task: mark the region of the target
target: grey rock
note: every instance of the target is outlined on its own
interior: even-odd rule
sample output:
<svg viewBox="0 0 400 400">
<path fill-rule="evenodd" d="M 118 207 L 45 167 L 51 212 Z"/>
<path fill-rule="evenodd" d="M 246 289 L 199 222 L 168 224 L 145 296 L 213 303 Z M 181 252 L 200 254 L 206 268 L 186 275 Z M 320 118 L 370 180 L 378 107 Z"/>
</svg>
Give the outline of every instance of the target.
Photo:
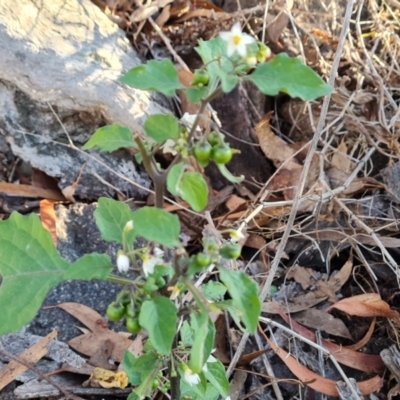
<svg viewBox="0 0 400 400">
<path fill-rule="evenodd" d="M 135 133 L 143 133 L 142 125 L 149 114 L 169 112 L 170 104 L 161 96 L 132 89 L 119 82 L 120 77 L 131 68 L 142 63 L 120 29 L 89 0 L 45 0 L 38 2 L 31 0 L 1 0 L 0 5 L 0 46 L 1 50 L 0 65 L 0 132 L 10 145 L 13 153 L 49 175 L 60 179 L 60 188 L 71 185 L 76 179 L 83 164 L 87 163 L 75 195 L 83 198 L 95 198 L 101 195 L 114 195 L 114 190 L 100 182 L 94 173 L 129 196 L 142 195 L 150 183 L 146 176 L 137 172 L 130 155 L 124 150 L 115 154 L 87 155 L 79 149 L 100 126 L 115 122 L 128 127 Z"/>
</svg>

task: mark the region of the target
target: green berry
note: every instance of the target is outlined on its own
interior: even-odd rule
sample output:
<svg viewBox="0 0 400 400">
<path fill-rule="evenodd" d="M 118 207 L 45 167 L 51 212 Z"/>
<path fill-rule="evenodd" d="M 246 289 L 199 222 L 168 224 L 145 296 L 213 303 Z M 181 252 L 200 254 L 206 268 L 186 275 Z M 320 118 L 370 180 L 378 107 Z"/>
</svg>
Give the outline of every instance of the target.
<svg viewBox="0 0 400 400">
<path fill-rule="evenodd" d="M 208 267 L 211 263 L 211 257 L 207 254 L 203 252 L 196 254 L 196 262 L 199 266 L 204 267 Z"/>
<path fill-rule="evenodd" d="M 214 131 L 213 131 L 208 135 L 207 139 L 209 143 L 213 146 L 215 146 L 221 144 L 222 144 L 223 140 L 221 136 L 218 132 Z"/>
<path fill-rule="evenodd" d="M 209 80 L 209 75 L 207 71 L 200 69 L 196 69 L 194 72 L 194 74 L 192 84 L 194 86 L 199 86 L 201 87 L 208 84 Z"/>
<path fill-rule="evenodd" d="M 125 315 L 125 308 L 122 304 L 114 302 L 107 307 L 106 314 L 109 320 L 113 322 L 117 322 L 121 320 Z"/>
<path fill-rule="evenodd" d="M 194 155 L 197 161 L 202 162 L 207 162 L 210 158 L 212 147 L 210 143 L 206 142 L 199 142 L 195 145 L 194 150 Z"/>
<path fill-rule="evenodd" d="M 221 248 L 219 252 L 222 257 L 228 259 L 236 259 L 240 256 L 241 252 L 241 246 L 236 243 L 227 243 Z"/>
<path fill-rule="evenodd" d="M 220 164 L 226 164 L 231 160 L 233 155 L 232 151 L 229 146 L 225 145 L 217 145 L 213 147 L 211 154 L 211 158 L 215 163 Z"/>
<path fill-rule="evenodd" d="M 128 317 L 126 320 L 126 327 L 129 332 L 135 334 L 139 333 L 141 329 L 141 327 L 139 323 L 139 319 L 137 318 L 132 318 Z"/>
</svg>

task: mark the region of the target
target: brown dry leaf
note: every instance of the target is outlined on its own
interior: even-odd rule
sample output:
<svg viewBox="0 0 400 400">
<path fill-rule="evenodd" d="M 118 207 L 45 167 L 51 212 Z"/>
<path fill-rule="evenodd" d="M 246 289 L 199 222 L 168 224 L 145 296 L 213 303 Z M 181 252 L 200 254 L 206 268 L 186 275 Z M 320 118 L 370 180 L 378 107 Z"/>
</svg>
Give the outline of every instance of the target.
<svg viewBox="0 0 400 400">
<path fill-rule="evenodd" d="M 329 334 L 341 337 L 348 339 L 353 340 L 353 338 L 344 323 L 339 318 L 335 318 L 331 315 L 321 310 L 315 309 L 309 309 L 292 315 L 292 318 L 303 325 L 312 328 L 321 330 Z"/>
<path fill-rule="evenodd" d="M 247 366 L 248 364 L 263 354 L 267 353 L 270 350 L 268 349 L 264 350 L 261 350 L 250 353 L 243 356 L 238 360 L 237 365 L 239 367 Z"/>
<path fill-rule="evenodd" d="M 15 196 L 31 198 L 42 198 L 56 200 L 65 200 L 65 198 L 59 191 L 50 189 L 37 188 L 31 185 L 19 184 L 8 183 L 4 182 L 0 182 L 0 192 L 10 196 Z"/>
<path fill-rule="evenodd" d="M 325 348 L 333 355 L 338 362 L 345 365 L 358 370 L 371 373 L 379 373 L 383 371 L 385 367 L 385 365 L 379 355 L 375 355 L 360 353 L 348 348 L 336 344 L 328 340 L 322 339 L 321 344 Z M 273 304 L 273 305 L 279 314 L 292 329 L 304 337 L 314 342 L 316 342 L 315 334 L 288 317 L 280 308 Z"/>
<path fill-rule="evenodd" d="M 323 377 L 311 371 L 307 368 L 299 363 L 297 360 L 284 350 L 278 347 L 270 340 L 266 336 L 266 339 L 271 347 L 296 377 L 303 382 L 311 382 L 307 385 L 319 392 L 330 396 L 339 397 L 339 394 L 336 388 L 336 382 L 332 380 Z M 365 381 L 357 382 L 357 385 L 363 395 L 367 395 L 377 391 L 383 386 L 383 380 L 378 376 Z"/>
<path fill-rule="evenodd" d="M 75 203 L 74 194 L 76 190 L 76 188 L 81 178 L 83 171 L 86 166 L 86 163 L 84 163 L 81 168 L 77 178 L 76 181 L 71 184 L 72 185 L 66 186 L 63 190 L 62 188 L 62 193 L 65 197 L 68 200 L 72 203 Z"/>
<path fill-rule="evenodd" d="M 161 28 L 164 26 L 169 19 L 170 17 L 170 10 L 171 6 L 169 5 L 165 6 L 155 21 L 156 24 Z"/>
<path fill-rule="evenodd" d="M 244 199 L 236 195 L 231 195 L 227 200 L 225 204 L 229 212 L 233 212 L 237 210 L 242 207 L 247 205 L 247 201 Z"/>
<path fill-rule="evenodd" d="M 57 331 L 53 331 L 37 343 L 17 357 L 29 365 L 34 365 L 42 358 L 47 354 L 47 346 L 52 340 L 56 338 L 58 333 Z M 0 391 L 6 386 L 10 383 L 19 375 L 23 373 L 29 369 L 29 368 L 22 364 L 13 360 L 8 364 L 4 368 L 0 370 Z"/>
<path fill-rule="evenodd" d="M 295 266 L 291 267 L 286 275 L 287 280 L 288 279 L 293 279 L 298 283 L 300 284 L 303 290 L 305 290 L 314 285 L 317 284 L 317 279 L 315 279 L 315 276 L 316 272 L 314 269 L 310 268 L 302 267 L 296 264 Z"/>
<path fill-rule="evenodd" d="M 356 351 L 362 348 L 368 343 L 371 338 L 374 331 L 375 326 L 376 322 L 376 317 L 374 317 L 367 332 L 361 340 L 360 340 L 356 343 L 352 345 L 347 346 L 345 347 Z"/>
<path fill-rule="evenodd" d="M 320 280 L 316 282 L 314 280 L 313 284 L 320 286 L 317 290 L 309 292 L 303 295 L 299 295 L 294 299 L 288 299 L 288 301 L 282 301 L 278 303 L 267 302 L 262 304 L 262 311 L 273 314 L 277 313 L 276 309 L 274 306 L 275 303 L 279 308 L 287 313 L 294 313 L 308 309 L 320 303 L 330 297 L 334 297 L 334 293 L 338 291 L 348 279 L 351 273 L 353 264 L 352 261 L 348 260 L 337 274 L 333 276 L 326 282 Z"/>
<path fill-rule="evenodd" d="M 112 357 L 112 352 L 114 347 L 114 343 L 109 340 L 105 340 L 97 352 L 94 353 L 90 358 L 88 362 L 95 367 L 103 368 L 109 370 L 115 370 L 116 366 L 110 364 L 110 360 Z"/>
<path fill-rule="evenodd" d="M 366 189 L 381 188 L 383 185 L 373 178 L 369 177 L 363 177 L 359 178 L 355 177 L 348 187 L 339 194 L 341 196 L 351 196 L 362 191 Z M 334 167 L 333 167 L 328 170 L 328 175 L 333 188 L 339 187 L 345 184 L 350 175 L 350 172 L 348 173 L 340 170 Z"/>
<path fill-rule="evenodd" d="M 251 233 L 246 240 L 245 245 L 245 246 L 259 250 L 263 248 L 265 248 L 266 243 L 266 239 L 263 237 L 254 233 Z"/>
<path fill-rule="evenodd" d="M 56 221 L 56 217 L 55 213 L 54 206 L 57 202 L 48 200 L 42 200 L 40 203 L 40 219 L 44 228 L 51 234 L 52 240 L 55 246 L 57 246 L 57 242 Z"/>
<path fill-rule="evenodd" d="M 267 114 L 260 120 L 255 129 L 256 136 L 262 150 L 267 158 L 272 161 L 277 168 L 290 159 L 294 158 L 295 151 L 288 146 L 289 145 L 277 136 L 276 136 L 270 127 L 270 120 L 273 112 Z"/>
<path fill-rule="evenodd" d="M 341 142 L 337 148 L 337 150 L 333 155 L 331 162 L 331 166 L 350 175 L 354 168 L 354 164 L 347 155 L 347 146 L 344 139 L 343 138 Z"/>
<path fill-rule="evenodd" d="M 136 358 L 139 358 L 143 353 L 144 346 L 143 345 L 144 337 L 142 333 L 140 332 L 139 332 L 128 349 L 126 350 L 133 354 Z"/>
<path fill-rule="evenodd" d="M 215 322 L 215 327 L 216 331 L 214 343 L 215 349 L 213 356 L 220 360 L 223 364 L 229 364 L 231 359 L 226 355 L 227 337 L 227 328 L 225 316 L 224 314 L 220 314 Z"/>
<path fill-rule="evenodd" d="M 285 11 L 281 10 L 277 16 L 274 16 L 270 14 L 268 14 L 267 19 L 267 29 L 268 35 L 270 40 L 275 43 L 278 42 L 279 38 L 281 35 L 284 29 L 286 28 L 289 21 L 289 18 Z"/>
<path fill-rule="evenodd" d="M 88 307 L 78 303 L 64 303 L 54 307 L 60 308 L 69 313 L 89 328 L 91 332 L 79 336 L 69 341 L 67 344 L 77 351 L 88 356 L 93 356 L 104 343 L 105 341 L 110 340 L 114 345 L 112 352 L 113 359 L 118 362 L 122 362 L 124 352 L 131 346 L 132 340 L 123 337 L 117 333 L 108 329 L 108 323 L 100 314 Z"/>
<path fill-rule="evenodd" d="M 267 189 L 273 191 L 283 191 L 285 200 L 291 200 L 294 198 L 303 168 L 295 154 L 301 155 L 301 149 L 297 150 L 279 138 L 272 130 L 270 126 L 270 120 L 272 113 L 268 113 L 262 119 L 255 128 L 255 132 L 261 148 L 267 158 L 273 162 L 278 169 L 268 186 Z M 318 181 L 320 165 L 319 156 L 314 155 L 307 177 L 305 188 L 306 191 Z M 315 207 L 309 203 L 308 207 Z M 303 203 L 302 211 L 305 211 Z"/>
<path fill-rule="evenodd" d="M 100 368 L 95 368 L 92 373 L 88 380 L 83 383 L 83 387 L 101 387 L 109 389 L 110 388 L 117 388 L 122 389 L 127 387 L 129 382 L 127 375 L 125 371 L 116 372 L 110 371 L 106 369 Z"/>
<path fill-rule="evenodd" d="M 333 308 L 340 310 L 350 315 L 362 317 L 383 317 L 396 319 L 400 319 L 400 314 L 396 311 L 391 309 L 387 303 L 381 299 L 380 295 L 376 293 L 368 293 L 343 299 L 337 302 L 329 307 L 325 310 L 327 312 Z"/>
</svg>

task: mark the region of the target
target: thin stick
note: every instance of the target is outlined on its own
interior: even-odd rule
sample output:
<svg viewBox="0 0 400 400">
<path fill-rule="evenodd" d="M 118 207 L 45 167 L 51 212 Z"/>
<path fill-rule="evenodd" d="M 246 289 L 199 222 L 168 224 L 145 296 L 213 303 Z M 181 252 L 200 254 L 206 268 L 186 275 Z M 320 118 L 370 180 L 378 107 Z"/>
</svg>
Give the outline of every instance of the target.
<svg viewBox="0 0 400 400">
<path fill-rule="evenodd" d="M 282 237 L 281 242 L 277 249 L 276 255 L 273 261 L 266 281 L 259 297 L 262 303 L 269 293 L 271 285 L 277 271 L 292 229 L 300 203 L 303 191 L 313 157 L 322 132 L 329 106 L 331 95 L 325 97 L 321 110 L 321 112 L 316 131 L 312 140 L 304 165 L 300 180 L 293 203 L 293 207 L 290 213 L 286 229 Z M 347 5 L 343 24 L 336 54 L 333 63 L 329 80 L 329 84 L 333 86 L 337 72 L 347 33 L 354 4 L 354 0 L 349 0 Z M 236 353 L 229 366 L 227 372 L 227 376 L 230 376 L 240 357 L 243 351 L 248 338 L 249 334 L 245 332 L 238 346 Z"/>
</svg>

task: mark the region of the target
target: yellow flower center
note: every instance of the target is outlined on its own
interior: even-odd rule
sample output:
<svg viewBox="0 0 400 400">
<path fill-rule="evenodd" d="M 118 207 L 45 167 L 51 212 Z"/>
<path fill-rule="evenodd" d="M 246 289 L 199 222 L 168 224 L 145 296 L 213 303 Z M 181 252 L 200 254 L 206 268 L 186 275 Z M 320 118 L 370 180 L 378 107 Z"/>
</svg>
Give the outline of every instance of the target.
<svg viewBox="0 0 400 400">
<path fill-rule="evenodd" d="M 233 36 L 233 42 L 236 46 L 240 44 L 241 40 L 241 36 L 237 35 Z"/>
</svg>

